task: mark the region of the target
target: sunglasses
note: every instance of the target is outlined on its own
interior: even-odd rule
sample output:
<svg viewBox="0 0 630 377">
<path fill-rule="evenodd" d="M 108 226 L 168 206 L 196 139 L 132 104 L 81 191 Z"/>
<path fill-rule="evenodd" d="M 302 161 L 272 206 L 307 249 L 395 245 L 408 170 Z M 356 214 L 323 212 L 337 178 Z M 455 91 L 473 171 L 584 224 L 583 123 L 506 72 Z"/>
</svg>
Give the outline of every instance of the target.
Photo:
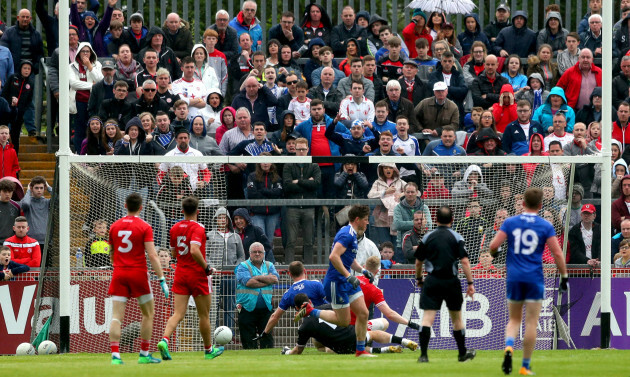
<svg viewBox="0 0 630 377">
<path fill-rule="evenodd" d="M 286 82 L 288 86 L 289 85 L 293 85 L 297 84 L 298 81 L 296 80 L 294 81 L 288 81 Z"/>
<path fill-rule="evenodd" d="M 147 89 L 143 88 L 143 91 L 151 92 L 155 92 L 157 90 L 154 88 Z"/>
</svg>

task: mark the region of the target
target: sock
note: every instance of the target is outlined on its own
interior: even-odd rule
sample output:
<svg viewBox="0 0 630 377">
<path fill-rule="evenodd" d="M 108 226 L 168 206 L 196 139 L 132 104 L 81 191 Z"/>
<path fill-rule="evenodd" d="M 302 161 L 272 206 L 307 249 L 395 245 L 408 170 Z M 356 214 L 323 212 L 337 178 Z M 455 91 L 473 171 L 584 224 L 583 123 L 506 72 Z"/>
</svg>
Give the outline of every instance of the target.
<svg viewBox="0 0 630 377">
<path fill-rule="evenodd" d="M 431 334 L 431 330 L 430 327 L 423 326 L 421 329 L 419 336 L 420 340 L 421 352 L 422 357 L 427 355 L 428 346 L 430 339 Z"/>
<path fill-rule="evenodd" d="M 170 342 L 169 338 L 165 336 L 166 337 L 164 337 L 161 339 L 167 343 L 168 346 L 170 343 Z"/>
<path fill-rule="evenodd" d="M 410 340 L 405 338 L 402 338 L 401 343 L 400 343 L 403 347 L 407 347 L 410 342 Z"/>
<path fill-rule="evenodd" d="M 361 341 L 357 340 L 356 345 L 356 350 L 359 351 L 365 351 L 366 340 Z"/>
<path fill-rule="evenodd" d="M 380 348 L 376 347 L 374 347 L 371 349 L 371 353 L 378 354 L 383 353 L 387 353 L 382 351 L 384 350 L 382 349 L 387 349 L 387 347 Z"/>
<path fill-rule="evenodd" d="M 110 342 L 110 346 L 112 355 L 112 357 L 119 358 L 120 360 L 119 343 L 120 342 Z"/>
<path fill-rule="evenodd" d="M 523 358 L 522 361 L 522 367 L 523 367 L 529 370 L 530 369 L 530 365 L 531 359 L 527 359 Z"/>
<path fill-rule="evenodd" d="M 465 334 L 463 329 L 461 330 L 453 330 L 453 334 L 457 344 L 460 356 L 461 355 L 465 355 L 467 350 L 465 344 Z"/>
<path fill-rule="evenodd" d="M 515 337 L 512 337 L 506 336 L 505 342 L 505 346 L 508 347 L 512 347 L 513 349 L 515 342 Z"/>
<path fill-rule="evenodd" d="M 148 356 L 149 354 L 149 350 L 150 342 L 151 341 L 142 339 L 141 344 L 141 348 L 140 355 L 143 356 Z"/>
<path fill-rule="evenodd" d="M 402 340 L 403 341 L 402 337 L 397 337 L 399 336 L 392 335 L 390 339 L 390 342 L 396 344 L 402 344 Z"/>
<path fill-rule="evenodd" d="M 207 345 L 209 346 L 204 346 L 205 351 L 207 352 L 211 352 L 212 348 L 212 345 Z"/>
<path fill-rule="evenodd" d="M 315 317 L 316 318 L 320 318 L 320 310 L 318 309 L 314 309 L 312 310 L 310 315 Z"/>
</svg>

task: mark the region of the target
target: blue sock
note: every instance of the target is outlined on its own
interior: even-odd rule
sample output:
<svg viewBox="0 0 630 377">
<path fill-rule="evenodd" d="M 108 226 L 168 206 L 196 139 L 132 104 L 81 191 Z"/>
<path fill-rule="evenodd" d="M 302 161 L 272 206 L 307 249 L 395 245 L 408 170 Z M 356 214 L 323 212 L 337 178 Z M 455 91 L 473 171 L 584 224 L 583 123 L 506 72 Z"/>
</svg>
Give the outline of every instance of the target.
<svg viewBox="0 0 630 377">
<path fill-rule="evenodd" d="M 310 315 L 315 317 L 316 318 L 320 318 L 320 310 L 316 309 L 314 309 L 312 310 Z"/>
<path fill-rule="evenodd" d="M 359 351 L 365 351 L 365 349 L 366 341 L 358 341 L 357 339 L 356 346 L 356 350 Z"/>
<path fill-rule="evenodd" d="M 530 365 L 531 359 L 527 359 L 523 358 L 522 363 L 522 367 L 523 367 L 529 370 L 530 369 Z"/>
<path fill-rule="evenodd" d="M 514 347 L 515 342 L 515 338 L 513 337 L 506 337 L 505 342 L 506 347 Z"/>
</svg>

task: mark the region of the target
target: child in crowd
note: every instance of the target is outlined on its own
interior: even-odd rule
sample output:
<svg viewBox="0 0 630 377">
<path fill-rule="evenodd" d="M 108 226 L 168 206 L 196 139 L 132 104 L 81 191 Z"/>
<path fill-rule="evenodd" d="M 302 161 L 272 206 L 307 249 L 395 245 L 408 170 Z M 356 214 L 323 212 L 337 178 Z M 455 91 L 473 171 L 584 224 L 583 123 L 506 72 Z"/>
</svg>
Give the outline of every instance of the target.
<svg viewBox="0 0 630 377">
<path fill-rule="evenodd" d="M 160 261 L 161 267 L 165 274 L 174 272 L 174 270 L 171 266 L 171 259 L 172 259 L 170 250 L 167 248 L 161 247 L 158 251 L 158 256 Z"/>
<path fill-rule="evenodd" d="M 105 220 L 100 219 L 93 222 L 93 232 L 90 236 L 85 246 L 84 259 L 84 267 L 101 267 L 110 266 L 110 259 L 111 247 L 108 242 L 109 233 L 108 224 Z"/>
<path fill-rule="evenodd" d="M 0 178 L 3 178 L 7 176 L 17 178 L 17 174 L 20 170 L 17 154 L 9 140 L 10 131 L 8 126 L 4 125 L 0 125 L 0 159 L 1 163 L 0 168 Z"/>
<path fill-rule="evenodd" d="M 2 267 L 0 270 L 0 281 L 4 281 L 11 280 L 18 274 L 26 272 L 30 270 L 30 267 L 26 265 L 17 263 L 11 260 L 11 249 L 7 246 L 0 246 L 0 267 Z"/>
<path fill-rule="evenodd" d="M 482 107 L 473 107 L 470 113 L 466 114 L 464 121 L 464 126 L 467 133 L 471 133 L 478 129 L 481 117 L 484 110 Z"/>
<path fill-rule="evenodd" d="M 296 86 L 297 97 L 291 100 L 288 107 L 288 111 L 292 112 L 295 116 L 296 124 L 299 124 L 311 118 L 310 111 L 310 106 L 311 98 L 306 97 L 308 90 L 308 84 L 303 81 L 299 81 Z"/>
<path fill-rule="evenodd" d="M 381 256 L 381 269 L 391 269 L 392 265 L 397 263 L 393 260 L 394 252 L 394 246 L 390 241 L 386 241 L 379 245 L 379 249 Z"/>
<path fill-rule="evenodd" d="M 630 240 L 625 239 L 620 242 L 619 248 L 619 252 L 622 256 L 616 260 L 614 264 L 614 268 L 630 268 Z"/>
<path fill-rule="evenodd" d="M 24 120 L 24 116 L 33 99 L 34 87 L 34 81 L 31 74 L 33 63 L 29 60 L 21 60 L 19 71 L 9 76 L 6 83 L 3 83 L 2 97 L 7 101 L 11 110 L 10 121 L 10 128 L 11 140 L 16 153 L 19 153 L 19 140 Z M 28 136 L 35 136 L 35 132 L 31 131 Z"/>
<path fill-rule="evenodd" d="M 499 271 L 492 263 L 494 259 L 491 255 L 489 251 L 481 251 L 479 258 L 479 262 L 476 266 L 472 268 L 473 277 L 478 278 L 500 278 L 501 274 Z"/>
<path fill-rule="evenodd" d="M 426 80 L 435 68 L 439 60 L 429 55 L 429 44 L 427 40 L 423 38 L 418 38 L 415 42 L 417 56 L 414 60 L 418 65 L 418 74 L 422 79 Z"/>
</svg>

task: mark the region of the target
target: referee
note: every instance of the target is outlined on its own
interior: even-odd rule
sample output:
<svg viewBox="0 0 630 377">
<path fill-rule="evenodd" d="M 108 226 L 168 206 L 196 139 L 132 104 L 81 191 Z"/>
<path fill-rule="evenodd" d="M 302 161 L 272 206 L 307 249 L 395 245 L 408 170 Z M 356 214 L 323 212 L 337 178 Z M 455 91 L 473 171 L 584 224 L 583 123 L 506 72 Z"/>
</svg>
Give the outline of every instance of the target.
<svg viewBox="0 0 630 377">
<path fill-rule="evenodd" d="M 465 242 L 462 236 L 451 229 L 453 214 L 451 208 L 447 206 L 441 206 L 437 213 L 437 228 L 425 235 L 419 243 L 415 253 L 416 261 L 416 277 L 418 286 L 422 287 L 420 307 L 424 312 L 419 336 L 420 340 L 421 352 L 418 362 L 428 362 L 427 350 L 436 313 L 441 308 L 442 302 L 446 301 L 453 324 L 453 334 L 459 350 L 458 361 L 463 362 L 473 359 L 477 353 L 473 350 L 467 350 L 465 343 L 464 325 L 461 316 L 461 307 L 463 303 L 463 298 L 461 290 L 461 283 L 458 277 L 458 261 L 461 262 L 468 284 L 466 295 L 473 298 L 475 290 L 473 284 L 469 260 L 465 247 Z M 424 282 L 422 272 L 423 264 L 425 264 L 428 275 Z"/>
</svg>

